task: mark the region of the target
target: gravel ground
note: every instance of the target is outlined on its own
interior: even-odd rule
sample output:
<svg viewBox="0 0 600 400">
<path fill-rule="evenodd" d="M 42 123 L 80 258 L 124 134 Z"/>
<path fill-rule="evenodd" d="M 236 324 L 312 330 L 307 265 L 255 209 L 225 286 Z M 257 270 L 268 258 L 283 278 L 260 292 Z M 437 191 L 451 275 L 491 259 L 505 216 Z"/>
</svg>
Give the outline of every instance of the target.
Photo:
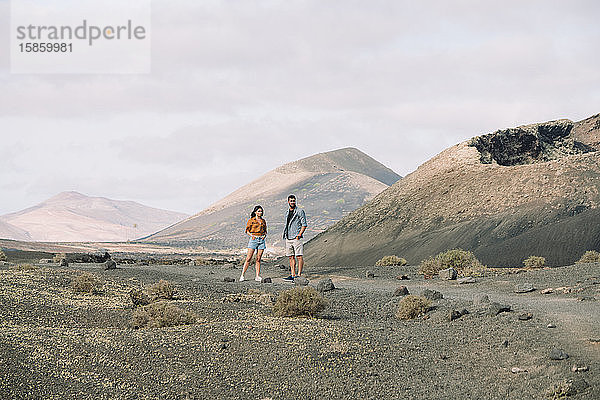
<svg viewBox="0 0 600 400">
<path fill-rule="evenodd" d="M 583 379 L 591 386 L 571 397 L 577 399 L 600 399 L 600 307 L 600 264 L 588 264 L 477 278 L 475 283 L 460 285 L 456 281 L 424 280 L 413 267 L 306 268 L 312 286 L 321 278 L 331 277 L 337 288 L 324 294 L 330 305 L 318 319 L 273 317 L 270 306 L 252 302 L 226 302 L 222 300 L 255 289 L 275 294 L 293 286 L 280 280 L 287 272 L 269 264 L 262 275 L 274 277 L 272 284 L 261 284 L 253 281 L 226 283 L 224 277 L 239 277 L 239 268 L 232 266 L 128 266 L 105 272 L 101 265 L 78 264 L 63 268 L 45 265 L 21 272 L 8 266 L 0 267 L 0 398 L 7 399 L 203 399 L 207 398 L 248 399 L 342 398 L 389 399 L 543 399 L 548 388 L 567 379 Z M 196 325 L 136 330 L 129 327 L 133 308 L 128 292 L 154 283 L 164 278 L 175 285 L 179 294 L 172 303 L 199 316 Z M 444 296 L 425 317 L 403 322 L 394 317 L 399 297 L 393 297 L 395 287 L 405 284 L 413 295 L 425 289 L 439 290 Z M 103 294 L 77 294 L 70 289 L 70 281 L 82 271 L 92 272 L 104 280 Z M 489 317 L 487 304 L 473 304 L 473 295 L 486 293 L 492 301 L 512 306 L 513 311 Z M 551 360 L 549 354 L 554 347 L 566 351 L 570 357 L 566 360 Z M 514 293 L 515 284 L 532 283 L 537 290 L 521 294 Z M 450 322 L 447 317 L 452 310 L 467 309 L 470 313 Z M 589 367 L 589 372 L 571 372 L 573 364 Z M 524 321 L 517 317 L 522 313 L 531 312 L 534 318 Z M 364 278 L 367 268 L 375 272 L 375 278 Z M 395 280 L 398 274 L 407 274 L 411 280 Z M 552 294 L 540 294 L 545 288 L 553 288 Z M 513 367 L 525 371 L 513 374 Z"/>
</svg>

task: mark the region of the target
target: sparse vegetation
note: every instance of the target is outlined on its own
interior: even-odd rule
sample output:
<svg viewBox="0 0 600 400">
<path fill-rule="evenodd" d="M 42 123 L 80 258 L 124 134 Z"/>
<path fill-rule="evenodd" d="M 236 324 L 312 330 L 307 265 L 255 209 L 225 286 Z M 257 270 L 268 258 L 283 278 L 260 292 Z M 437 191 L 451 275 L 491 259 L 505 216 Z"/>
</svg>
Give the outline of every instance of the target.
<svg viewBox="0 0 600 400">
<path fill-rule="evenodd" d="M 146 293 L 141 289 L 137 289 L 133 288 L 129 293 L 134 307 L 147 305 L 151 303 L 151 300 L 147 293 Z"/>
<path fill-rule="evenodd" d="M 440 253 L 434 257 L 430 257 L 422 261 L 419 267 L 419 272 L 427 276 L 431 276 L 435 275 L 441 270 L 452 267 L 456 270 L 459 275 L 469 275 L 474 276 L 482 274 L 485 268 L 475 256 L 472 252 L 459 249 L 454 249 Z"/>
<path fill-rule="evenodd" d="M 375 266 L 403 266 L 407 264 L 407 263 L 406 259 L 398 257 L 399 256 L 393 255 L 389 255 L 391 256 L 385 256 L 376 262 Z"/>
<path fill-rule="evenodd" d="M 11 270 L 22 271 L 28 271 L 37 269 L 37 267 L 31 264 L 18 264 L 16 265 L 12 265 L 9 267 Z"/>
<path fill-rule="evenodd" d="M 531 256 L 526 259 L 523 262 L 526 268 L 540 268 L 544 267 L 546 260 L 544 257 L 536 256 Z"/>
<path fill-rule="evenodd" d="M 196 318 L 195 314 L 186 311 L 166 302 L 163 301 L 136 308 L 133 313 L 131 322 L 132 328 L 158 328 L 174 326 L 194 324 L 196 322 Z"/>
<path fill-rule="evenodd" d="M 399 303 L 398 308 L 396 313 L 396 317 L 403 320 L 408 320 L 416 318 L 424 314 L 428 311 L 431 306 L 432 302 L 426 298 L 422 296 L 410 295 L 406 295 Z"/>
<path fill-rule="evenodd" d="M 318 291 L 311 287 L 299 287 L 281 292 L 278 297 L 274 306 L 273 312 L 277 316 L 289 317 L 304 316 L 312 317 L 317 315 L 325 309 L 327 305 L 327 301 Z"/>
<path fill-rule="evenodd" d="M 149 295 L 153 301 L 160 299 L 171 300 L 175 298 L 176 290 L 174 286 L 171 282 L 161 279 L 159 282 L 149 287 L 147 291 Z"/>
<path fill-rule="evenodd" d="M 103 282 L 96 276 L 92 274 L 87 272 L 83 272 L 71 281 L 71 287 L 75 292 L 85 293 L 98 294 L 102 293 L 103 286 Z"/>
<path fill-rule="evenodd" d="M 1 249 L 0 252 L 0 262 L 5 261 L 7 261 L 7 257 L 3 251 Z"/>
<path fill-rule="evenodd" d="M 600 252 L 592 250 L 593 251 L 586 251 L 582 256 L 576 263 L 596 263 L 600 262 Z"/>
<path fill-rule="evenodd" d="M 61 263 L 62 260 L 67 258 L 65 253 L 58 253 L 54 255 L 53 260 L 54 263 Z"/>
</svg>

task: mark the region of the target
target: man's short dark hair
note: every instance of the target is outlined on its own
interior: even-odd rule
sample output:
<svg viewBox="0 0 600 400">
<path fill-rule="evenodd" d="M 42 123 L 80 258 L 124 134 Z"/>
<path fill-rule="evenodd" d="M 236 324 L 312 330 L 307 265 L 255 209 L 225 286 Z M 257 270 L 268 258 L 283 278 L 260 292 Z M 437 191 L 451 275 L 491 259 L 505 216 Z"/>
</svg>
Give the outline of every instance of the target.
<svg viewBox="0 0 600 400">
<path fill-rule="evenodd" d="M 288 197 L 288 200 L 293 199 L 295 200 L 296 198 L 296 196 L 292 194 L 291 193 Z"/>
</svg>

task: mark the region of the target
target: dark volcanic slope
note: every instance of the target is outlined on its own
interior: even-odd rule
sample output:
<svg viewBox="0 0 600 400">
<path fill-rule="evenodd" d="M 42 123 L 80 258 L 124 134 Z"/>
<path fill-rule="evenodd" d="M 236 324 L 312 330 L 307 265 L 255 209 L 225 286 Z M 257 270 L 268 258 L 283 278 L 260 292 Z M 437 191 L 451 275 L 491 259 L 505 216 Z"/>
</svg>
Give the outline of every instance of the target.
<svg viewBox="0 0 600 400">
<path fill-rule="evenodd" d="M 395 254 L 404 257 L 411 263 L 417 263 L 428 256 L 456 247 L 472 250 L 485 264 L 496 266 L 518 266 L 529 255 L 545 256 L 549 265 L 567 265 L 578 259 L 585 250 L 600 249 L 600 150 L 600 114 L 576 123 L 563 120 L 502 130 L 475 138 L 447 149 L 315 238 L 307 246 L 307 260 L 314 265 L 369 264 L 386 255 Z"/>
<path fill-rule="evenodd" d="M 280 239 L 283 228 L 283 216 L 287 206 L 287 194 L 294 193 L 298 198 L 300 207 L 304 208 L 310 223 L 305 236 L 310 239 L 366 202 L 398 180 L 401 177 L 380 163 L 355 148 L 345 148 L 338 150 L 319 154 L 286 164 L 271 171 L 252 182 L 242 187 L 198 214 L 141 240 L 153 243 L 167 243 L 173 245 L 200 245 L 210 248 L 232 248 L 245 246 L 246 237 L 243 233 L 246 221 L 255 204 L 264 206 L 269 233 L 267 240 L 268 245 L 276 245 Z"/>
</svg>

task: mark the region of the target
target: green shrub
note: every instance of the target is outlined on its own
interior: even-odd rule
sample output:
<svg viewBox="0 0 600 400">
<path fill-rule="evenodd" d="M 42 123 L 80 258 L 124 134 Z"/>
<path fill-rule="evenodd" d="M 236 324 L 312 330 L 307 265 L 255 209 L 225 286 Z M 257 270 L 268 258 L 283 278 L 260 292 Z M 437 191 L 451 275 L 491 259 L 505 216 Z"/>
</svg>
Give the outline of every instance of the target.
<svg viewBox="0 0 600 400">
<path fill-rule="evenodd" d="M 523 262 L 526 268 L 542 268 L 545 264 L 546 261 L 544 257 L 536 256 L 531 256 L 526 259 Z"/>
<path fill-rule="evenodd" d="M 454 249 L 440 253 L 434 257 L 430 257 L 422 261 L 419 267 L 419 273 L 429 276 L 435 275 L 441 270 L 449 268 L 453 268 L 461 275 L 474 275 L 481 274 L 485 267 L 479 261 L 472 252 L 459 249 Z"/>
<path fill-rule="evenodd" d="M 422 296 L 410 295 L 406 295 L 399 303 L 398 308 L 396 313 L 396 317 L 400 319 L 405 320 L 413 319 L 427 312 L 431 306 L 432 302 L 426 298 Z"/>
<path fill-rule="evenodd" d="M 97 294 L 101 293 L 103 288 L 103 284 L 101 280 L 96 276 L 88 272 L 84 272 L 75 278 L 71 281 L 71 287 L 74 291 L 82 293 L 88 293 Z"/>
<path fill-rule="evenodd" d="M 326 300 L 318 291 L 311 287 L 298 287 L 280 293 L 275 303 L 273 311 L 276 316 L 292 317 L 299 316 L 305 316 L 312 317 L 318 314 L 326 308 L 327 304 Z"/>
<path fill-rule="evenodd" d="M 169 303 L 163 301 L 154 303 L 141 307 L 136 308 L 133 313 L 131 323 L 132 327 L 137 328 L 141 328 L 145 327 L 150 328 L 158 328 L 174 326 L 194 324 L 196 322 L 196 318 L 195 314 L 183 310 Z"/>
<path fill-rule="evenodd" d="M 168 281 L 161 279 L 159 282 L 149 287 L 147 291 L 150 297 L 154 300 L 161 299 L 170 300 L 174 299 L 175 293 L 176 295 L 176 290 L 172 283 Z"/>
<path fill-rule="evenodd" d="M 586 251 L 582 256 L 576 263 L 596 263 L 600 262 L 600 252 L 596 251 Z"/>
<path fill-rule="evenodd" d="M 399 256 L 393 255 L 389 255 L 391 256 L 386 256 L 377 261 L 375 265 L 378 266 L 403 266 L 407 264 L 407 263 L 406 259 L 398 257 Z"/>
<path fill-rule="evenodd" d="M 3 251 L 1 249 L 0 252 L 0 262 L 5 261 L 7 261 L 7 257 Z"/>
</svg>

